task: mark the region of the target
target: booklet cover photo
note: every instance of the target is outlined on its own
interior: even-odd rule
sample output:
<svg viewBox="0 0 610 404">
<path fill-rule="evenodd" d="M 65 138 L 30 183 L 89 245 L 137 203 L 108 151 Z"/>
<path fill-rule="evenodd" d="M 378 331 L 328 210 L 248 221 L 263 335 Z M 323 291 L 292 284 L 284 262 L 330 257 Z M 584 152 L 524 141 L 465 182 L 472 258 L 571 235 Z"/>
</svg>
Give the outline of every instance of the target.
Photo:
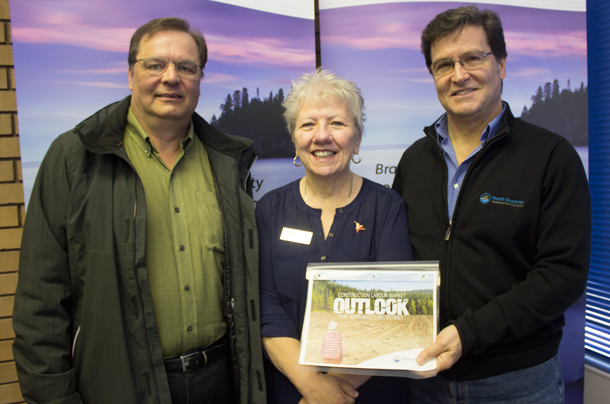
<svg viewBox="0 0 610 404">
<path fill-rule="evenodd" d="M 299 364 L 321 368 L 341 368 L 351 373 L 400 375 L 395 371 L 432 371 L 437 366 L 434 360 L 422 366 L 416 363 L 416 357 L 424 348 L 433 343 L 437 332 L 437 305 L 438 263 L 413 263 L 378 263 L 372 264 L 348 263 L 329 265 L 312 264 L 308 266 L 307 277 L 309 281 L 307 306 L 302 335 Z"/>
</svg>

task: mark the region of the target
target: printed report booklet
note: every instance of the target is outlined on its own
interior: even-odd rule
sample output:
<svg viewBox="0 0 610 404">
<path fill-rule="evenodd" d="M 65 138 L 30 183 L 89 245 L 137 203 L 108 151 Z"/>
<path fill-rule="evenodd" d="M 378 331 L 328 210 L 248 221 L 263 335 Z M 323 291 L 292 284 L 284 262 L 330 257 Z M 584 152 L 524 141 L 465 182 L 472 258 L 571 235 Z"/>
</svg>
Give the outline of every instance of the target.
<svg viewBox="0 0 610 404">
<path fill-rule="evenodd" d="M 377 375 L 401 376 L 416 378 L 429 377 L 436 370 L 436 358 L 421 367 L 416 361 L 417 355 L 436 339 L 438 324 L 438 289 L 440 282 L 438 261 L 386 262 L 309 264 L 307 268 L 308 290 L 307 302 L 300 347 L 298 366 L 313 367 L 321 371 Z"/>
</svg>

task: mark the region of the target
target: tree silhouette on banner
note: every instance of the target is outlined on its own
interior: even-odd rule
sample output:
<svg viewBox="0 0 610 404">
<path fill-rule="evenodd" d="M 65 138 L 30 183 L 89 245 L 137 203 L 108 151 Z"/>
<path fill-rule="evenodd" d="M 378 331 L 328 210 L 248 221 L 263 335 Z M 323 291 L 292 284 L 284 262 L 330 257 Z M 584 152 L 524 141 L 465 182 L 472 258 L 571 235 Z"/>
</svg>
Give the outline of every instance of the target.
<svg viewBox="0 0 610 404">
<path fill-rule="evenodd" d="M 531 107 L 524 106 L 521 117 L 523 120 L 542 127 L 563 136 L 574 146 L 588 146 L 588 87 L 582 83 L 578 89 L 572 90 L 568 79 L 568 87 L 562 90 L 557 79 L 552 83 L 548 82 L 538 88 L 535 94 L 531 97 L 532 103 Z"/>
<path fill-rule="evenodd" d="M 255 98 L 250 99 L 248 88 L 244 88 L 234 91 L 232 95 L 229 93 L 220 107 L 221 112 L 219 116 L 213 115 L 210 124 L 223 132 L 249 138 L 254 141 L 254 147 L 259 158 L 278 158 L 294 156 L 294 146 L 284 122 L 282 104 L 284 100 L 284 93 L 282 88 L 275 95 L 271 91 L 269 97 L 261 100 L 257 89 Z"/>
</svg>

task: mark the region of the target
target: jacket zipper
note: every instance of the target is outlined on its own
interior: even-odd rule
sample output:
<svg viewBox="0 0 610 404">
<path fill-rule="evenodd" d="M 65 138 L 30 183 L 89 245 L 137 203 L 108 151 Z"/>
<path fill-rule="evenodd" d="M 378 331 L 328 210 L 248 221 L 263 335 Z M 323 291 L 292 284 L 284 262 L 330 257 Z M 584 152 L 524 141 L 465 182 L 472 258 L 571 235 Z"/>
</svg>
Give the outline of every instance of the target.
<svg viewBox="0 0 610 404">
<path fill-rule="evenodd" d="M 451 247 L 450 243 L 452 230 L 456 217 L 455 213 L 459 206 L 462 194 L 461 188 L 454 209 L 454 215 L 451 221 L 449 221 L 447 197 L 447 192 L 448 172 L 442 150 L 436 140 L 435 136 L 424 129 L 424 133 L 433 141 L 439 158 L 444 169 L 443 194 L 445 210 L 444 211 L 446 219 L 447 227 L 444 239 L 445 243 L 445 268 L 450 268 L 450 251 Z M 466 173 L 461 184 L 466 184 L 470 172 L 487 148 L 505 135 L 511 129 L 508 127 L 503 127 L 502 132 L 498 132 L 492 139 L 485 143 Z M 441 271 L 441 296 L 448 296 L 449 292 L 449 270 Z M 446 313 L 452 313 L 448 303 L 448 299 L 440 299 L 445 301 L 445 305 L 444 309 Z"/>
<path fill-rule="evenodd" d="M 136 268 L 136 244 L 135 240 L 137 236 L 136 231 L 137 226 L 138 196 L 138 183 L 140 180 L 136 170 L 126 154 L 124 156 L 119 152 L 113 153 L 119 158 L 123 159 L 127 163 L 134 173 L 136 177 L 134 185 L 133 220 L 133 231 L 129 238 L 133 239 L 132 246 L 132 254 L 131 258 L 132 264 L 132 269 L 134 272 L 134 280 L 138 290 L 137 295 L 131 299 L 133 306 L 135 316 L 135 320 L 140 319 L 139 300 L 142 295 L 142 293 L 139 282 L 139 277 Z M 150 398 L 153 393 L 153 387 L 150 373 L 147 372 L 142 374 L 145 384 L 146 396 Z M 145 330 L 146 337 L 146 341 L 149 351 L 152 351 L 149 332 Z M 154 365 L 152 356 L 148 356 L 149 368 L 152 369 L 154 374 Z M 142 319 L 146 324 L 146 318 Z"/>
<path fill-rule="evenodd" d="M 436 147 L 437 153 L 444 167 L 443 195 L 445 207 L 445 212 L 446 222 L 448 224 L 444 240 L 449 243 L 451 236 L 451 231 L 455 216 L 454 214 L 453 220 L 449 221 L 448 214 L 448 210 L 447 195 L 446 191 L 448 179 L 448 172 L 442 151 L 440 147 L 432 134 L 425 131 L 426 135 L 433 141 Z M 505 135 L 511 129 L 508 127 L 504 127 L 502 131 L 493 136 L 493 138 L 484 144 L 465 174 L 462 184 L 466 183 L 470 172 L 487 148 Z M 454 209 L 454 213 L 456 211 L 460 201 L 462 193 L 460 188 Z"/>
<path fill-rule="evenodd" d="M 442 188 L 442 192 L 444 205 L 444 211 L 446 222 L 448 224 L 444 240 L 449 241 L 451 233 L 451 222 L 449 221 L 448 210 L 447 195 L 448 171 L 444 157 L 443 152 L 435 138 L 434 134 L 427 132 L 429 131 L 424 130 L 424 133 L 432 140 L 439 159 L 443 167 L 444 173 Z"/>
<path fill-rule="evenodd" d="M 72 358 L 74 358 L 75 348 L 78 337 L 80 332 L 81 327 L 80 324 L 75 335 L 72 347 Z"/>
<path fill-rule="evenodd" d="M 470 173 L 487 149 L 493 144 L 503 137 L 511 129 L 508 127 L 504 127 L 501 132 L 497 132 L 493 137 L 484 144 L 482 148 L 476 156 L 472 163 L 466 172 L 464 178 L 462 182 L 462 186 L 458 195 L 458 196 L 454 210 L 454 214 L 453 218 L 452 223 L 455 222 L 456 217 L 455 213 L 460 203 L 462 195 L 462 190 L 464 186 L 467 182 Z"/>
</svg>

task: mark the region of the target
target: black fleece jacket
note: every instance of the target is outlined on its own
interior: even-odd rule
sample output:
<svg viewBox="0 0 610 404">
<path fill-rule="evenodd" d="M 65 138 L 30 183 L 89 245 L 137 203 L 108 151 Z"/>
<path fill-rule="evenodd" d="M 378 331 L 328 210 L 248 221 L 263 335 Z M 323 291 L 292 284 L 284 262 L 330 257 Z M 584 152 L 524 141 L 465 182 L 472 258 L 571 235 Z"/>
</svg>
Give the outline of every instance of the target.
<svg viewBox="0 0 610 404">
<path fill-rule="evenodd" d="M 589 263 L 591 240 L 591 204 L 587 178 L 580 158 L 570 143 L 560 136 L 514 117 L 508 105 L 496 135 L 485 144 L 468 170 L 459 193 L 451 225 L 447 213 L 447 167 L 441 150 L 437 143 L 434 125 L 425 128 L 426 137 L 420 139 L 405 151 L 398 166 L 393 187 L 402 195 L 407 207 L 411 242 L 416 260 L 439 260 L 441 270 L 440 329 L 452 324 L 457 327 L 463 347 L 463 355 L 453 367 L 444 373 L 447 378 L 459 380 L 475 380 L 541 364 L 557 354 L 564 323 L 563 312 L 580 297 L 585 289 Z"/>
</svg>

